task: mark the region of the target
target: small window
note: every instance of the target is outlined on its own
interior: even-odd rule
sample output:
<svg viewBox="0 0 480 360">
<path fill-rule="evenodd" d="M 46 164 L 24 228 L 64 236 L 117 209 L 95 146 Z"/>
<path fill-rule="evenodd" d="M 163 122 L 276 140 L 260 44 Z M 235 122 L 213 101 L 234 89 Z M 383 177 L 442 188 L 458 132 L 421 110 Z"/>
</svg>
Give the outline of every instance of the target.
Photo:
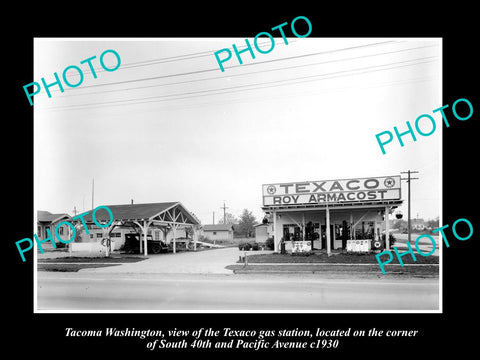
<svg viewBox="0 0 480 360">
<path fill-rule="evenodd" d="M 97 234 L 97 238 L 102 238 L 102 233 L 97 233 L 96 236 Z"/>
<path fill-rule="evenodd" d="M 92 240 L 93 238 L 93 234 L 91 234 L 89 235 Z"/>
<path fill-rule="evenodd" d="M 215 231 L 214 230 L 213 235 L 216 235 L 218 233 Z"/>
<path fill-rule="evenodd" d="M 64 233 L 64 228 L 62 225 L 59 229 L 59 235 L 63 235 Z"/>
</svg>

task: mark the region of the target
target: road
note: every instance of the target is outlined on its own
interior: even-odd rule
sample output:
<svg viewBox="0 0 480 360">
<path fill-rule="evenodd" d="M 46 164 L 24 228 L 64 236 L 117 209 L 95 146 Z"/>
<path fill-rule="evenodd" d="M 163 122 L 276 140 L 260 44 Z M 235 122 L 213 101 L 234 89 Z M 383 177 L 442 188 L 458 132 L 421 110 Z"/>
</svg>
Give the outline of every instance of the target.
<svg viewBox="0 0 480 360">
<path fill-rule="evenodd" d="M 311 311 L 334 310 L 347 311 L 370 310 L 439 310 L 439 278 L 425 279 L 409 278 L 405 279 L 389 278 L 324 278 L 316 274 L 182 274 L 124 274 L 80 272 L 76 273 L 56 273 L 38 271 L 37 276 L 37 310 L 106 311 L 209 311 L 215 310 L 226 311 Z"/>
</svg>

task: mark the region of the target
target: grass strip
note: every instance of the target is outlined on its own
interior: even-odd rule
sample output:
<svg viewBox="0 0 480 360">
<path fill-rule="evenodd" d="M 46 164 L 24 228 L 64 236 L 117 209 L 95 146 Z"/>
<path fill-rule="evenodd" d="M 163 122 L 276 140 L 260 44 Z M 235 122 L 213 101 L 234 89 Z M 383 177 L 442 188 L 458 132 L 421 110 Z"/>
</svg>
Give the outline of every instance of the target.
<svg viewBox="0 0 480 360">
<path fill-rule="evenodd" d="M 378 263 L 374 253 L 369 253 L 341 253 L 333 254 L 330 256 L 324 253 L 315 253 L 308 255 L 296 255 L 286 254 L 273 253 L 269 254 L 247 254 L 247 262 L 252 264 L 271 263 L 342 263 L 353 264 L 357 263 L 376 264 Z M 439 264 L 439 257 L 434 255 L 426 257 L 420 256 L 416 256 L 416 261 L 413 260 L 411 256 L 406 256 L 402 257 L 402 261 L 406 264 Z M 240 259 L 236 263 L 243 263 Z M 395 264 L 395 259 L 391 262 Z M 389 257 L 385 257 L 384 262 L 387 258 Z"/>
</svg>

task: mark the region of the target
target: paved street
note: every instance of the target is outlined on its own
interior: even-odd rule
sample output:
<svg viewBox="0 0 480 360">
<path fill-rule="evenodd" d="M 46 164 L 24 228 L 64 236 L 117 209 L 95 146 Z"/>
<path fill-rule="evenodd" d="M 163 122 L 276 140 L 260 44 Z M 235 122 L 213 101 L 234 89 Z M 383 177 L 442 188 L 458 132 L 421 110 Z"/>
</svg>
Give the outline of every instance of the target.
<svg viewBox="0 0 480 360">
<path fill-rule="evenodd" d="M 110 267 L 83 269 L 78 272 L 37 272 L 37 310 L 55 310 L 150 311 L 210 311 L 214 310 L 231 311 L 327 310 L 439 310 L 439 278 L 426 279 L 410 277 L 363 276 L 349 272 L 340 274 L 330 272 L 310 274 L 304 273 L 274 274 L 234 274 L 224 266 L 234 264 L 244 252 L 235 247 L 205 251 L 152 255 L 147 260 Z"/>
<path fill-rule="evenodd" d="M 60 273 L 38 272 L 38 310 L 138 310 L 142 311 L 155 310 L 188 310 L 197 311 L 220 310 L 224 311 L 287 310 L 432 310 L 438 309 L 438 279 L 347 279 L 323 279 L 316 274 L 252 274 L 232 275 L 210 274 L 203 275 L 185 274 L 122 274 L 81 272 L 83 273 Z"/>
</svg>

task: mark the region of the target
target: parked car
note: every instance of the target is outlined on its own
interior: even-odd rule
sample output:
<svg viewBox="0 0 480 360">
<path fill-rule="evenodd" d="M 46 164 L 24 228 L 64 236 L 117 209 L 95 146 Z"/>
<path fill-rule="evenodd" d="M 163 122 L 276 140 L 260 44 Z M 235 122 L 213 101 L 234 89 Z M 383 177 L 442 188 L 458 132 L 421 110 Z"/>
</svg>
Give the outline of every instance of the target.
<svg viewBox="0 0 480 360">
<path fill-rule="evenodd" d="M 139 244 L 140 234 L 125 234 L 125 241 L 124 250 L 127 254 L 131 254 L 140 253 L 140 242 Z M 165 242 L 158 240 L 153 240 L 151 235 L 147 235 L 147 249 L 148 253 L 156 254 L 164 252 L 168 252 L 168 246 Z"/>
<path fill-rule="evenodd" d="M 253 241 L 254 242 L 243 242 L 239 243 L 239 250 L 245 250 L 247 251 L 252 250 L 254 251 L 259 250 L 259 245 L 257 242 Z"/>
</svg>

